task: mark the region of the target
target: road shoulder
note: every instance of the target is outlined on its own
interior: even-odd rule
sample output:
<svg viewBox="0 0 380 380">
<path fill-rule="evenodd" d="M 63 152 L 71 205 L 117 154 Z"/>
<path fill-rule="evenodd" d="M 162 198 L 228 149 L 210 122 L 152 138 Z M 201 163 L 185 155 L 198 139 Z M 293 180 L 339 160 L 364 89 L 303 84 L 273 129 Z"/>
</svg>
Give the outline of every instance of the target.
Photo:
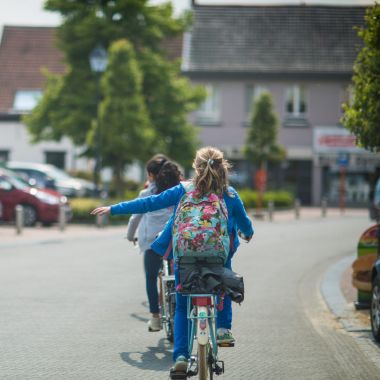
<svg viewBox="0 0 380 380">
<path fill-rule="evenodd" d="M 328 269 L 323 278 L 320 289 L 322 295 L 329 309 L 336 317 L 343 327 L 353 338 L 363 352 L 377 367 L 380 371 L 380 346 L 376 344 L 372 337 L 368 311 L 356 311 L 352 298 L 352 292 L 347 281 L 350 281 L 349 269 L 356 255 L 350 255 L 338 261 Z"/>
</svg>

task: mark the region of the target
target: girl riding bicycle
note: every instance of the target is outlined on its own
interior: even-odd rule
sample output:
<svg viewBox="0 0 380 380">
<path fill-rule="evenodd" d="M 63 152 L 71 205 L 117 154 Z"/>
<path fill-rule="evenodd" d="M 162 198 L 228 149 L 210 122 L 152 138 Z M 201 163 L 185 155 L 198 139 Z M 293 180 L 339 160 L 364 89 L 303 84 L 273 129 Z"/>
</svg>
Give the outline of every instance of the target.
<svg viewBox="0 0 380 380">
<path fill-rule="evenodd" d="M 144 253 L 144 264 L 146 283 L 146 291 L 148 299 L 151 318 L 148 322 L 148 330 L 152 332 L 161 331 L 161 323 L 159 315 L 159 300 L 157 286 L 157 281 L 159 272 L 162 266 L 162 258 L 153 251 L 150 247 L 158 234 L 164 228 L 166 223 L 173 213 L 173 207 L 169 207 L 164 209 L 144 214 L 133 214 L 128 223 L 127 238 L 130 241 L 135 241 L 136 230 L 138 229 L 138 242 L 140 250 Z M 148 181 L 148 186 L 140 192 L 139 197 L 146 197 L 154 194 L 158 194 L 180 183 L 181 173 L 177 165 L 169 160 L 165 155 L 157 154 L 150 159 L 146 165 L 146 169 Z"/>
<path fill-rule="evenodd" d="M 221 151 L 212 147 L 206 147 L 197 151 L 193 164 L 195 173 L 192 179 L 192 184 L 201 196 L 212 192 L 224 200 L 228 213 L 228 232 L 231 240 L 229 254 L 224 267 L 231 269 L 231 260 L 239 245 L 238 230 L 241 234 L 246 241 L 250 240 L 253 234 L 252 224 L 245 210 L 242 202 L 236 190 L 228 185 L 228 170 L 230 166 L 224 158 Z M 90 213 L 94 215 L 111 213 L 111 215 L 149 212 L 172 206 L 177 207 L 186 190 L 182 183 L 159 194 L 113 205 L 97 208 Z M 174 326 L 174 345 L 173 358 L 175 362 L 173 370 L 177 372 L 186 372 L 189 357 L 188 346 L 187 298 L 177 292 L 176 301 L 176 308 Z M 235 341 L 231 333 L 232 317 L 232 307 L 230 297 L 225 297 L 223 311 L 218 312 L 217 321 L 217 341 L 226 343 Z M 173 218 L 171 218 L 162 232 L 152 245 L 152 249 L 159 254 L 164 255 L 172 238 Z M 176 281 L 178 281 L 178 267 L 174 266 Z"/>
</svg>

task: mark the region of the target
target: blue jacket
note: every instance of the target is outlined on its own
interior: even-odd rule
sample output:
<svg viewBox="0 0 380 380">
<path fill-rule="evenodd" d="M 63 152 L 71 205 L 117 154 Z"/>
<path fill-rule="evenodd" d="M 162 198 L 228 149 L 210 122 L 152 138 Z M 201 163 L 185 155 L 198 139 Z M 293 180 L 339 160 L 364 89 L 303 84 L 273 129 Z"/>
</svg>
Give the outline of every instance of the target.
<svg viewBox="0 0 380 380">
<path fill-rule="evenodd" d="M 173 216 L 170 218 L 162 232 L 152 244 L 151 246 L 153 250 L 161 255 L 164 255 L 171 240 L 172 236 L 172 228 L 175 211 L 181 199 L 185 192 L 184 185 L 180 184 L 159 194 L 124 202 L 111 206 L 111 215 L 128 214 L 136 214 L 150 212 L 169 207 L 175 205 Z M 238 194 L 234 188 L 229 187 L 227 192 L 223 194 L 228 212 L 228 233 L 233 236 L 233 242 L 231 246 L 229 257 L 232 257 L 240 243 L 237 234 L 238 229 L 247 237 L 251 237 L 254 232 L 251 222 L 244 208 L 244 206 Z"/>
</svg>

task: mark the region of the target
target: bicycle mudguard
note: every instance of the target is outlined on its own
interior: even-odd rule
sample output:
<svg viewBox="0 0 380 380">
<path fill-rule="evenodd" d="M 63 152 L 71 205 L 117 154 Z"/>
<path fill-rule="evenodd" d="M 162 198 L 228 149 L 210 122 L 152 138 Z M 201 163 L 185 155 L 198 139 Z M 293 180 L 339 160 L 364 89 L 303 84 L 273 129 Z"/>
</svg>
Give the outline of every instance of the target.
<svg viewBox="0 0 380 380">
<path fill-rule="evenodd" d="M 197 338 L 198 344 L 202 345 L 206 345 L 208 343 L 209 337 L 208 316 L 208 310 L 207 306 L 198 306 L 197 309 Z M 202 297 L 205 298 L 207 297 Z"/>
<path fill-rule="evenodd" d="M 187 373 L 183 372 L 170 371 L 170 379 L 175 380 L 187 379 L 188 375 Z"/>
</svg>

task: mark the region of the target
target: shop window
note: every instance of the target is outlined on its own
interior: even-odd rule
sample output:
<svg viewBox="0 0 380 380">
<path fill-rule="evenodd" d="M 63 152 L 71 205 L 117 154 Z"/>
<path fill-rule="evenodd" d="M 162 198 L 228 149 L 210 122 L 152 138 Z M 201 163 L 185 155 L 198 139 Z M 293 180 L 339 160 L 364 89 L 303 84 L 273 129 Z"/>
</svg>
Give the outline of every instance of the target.
<svg viewBox="0 0 380 380">
<path fill-rule="evenodd" d="M 220 123 L 220 90 L 218 86 L 211 84 L 206 84 L 205 87 L 207 95 L 205 100 L 197 112 L 197 122 L 202 125 L 211 125 Z"/>
<path fill-rule="evenodd" d="M 47 164 L 51 164 L 63 170 L 65 169 L 65 160 L 66 152 L 62 151 L 46 151 L 45 154 L 45 161 Z"/>
</svg>

